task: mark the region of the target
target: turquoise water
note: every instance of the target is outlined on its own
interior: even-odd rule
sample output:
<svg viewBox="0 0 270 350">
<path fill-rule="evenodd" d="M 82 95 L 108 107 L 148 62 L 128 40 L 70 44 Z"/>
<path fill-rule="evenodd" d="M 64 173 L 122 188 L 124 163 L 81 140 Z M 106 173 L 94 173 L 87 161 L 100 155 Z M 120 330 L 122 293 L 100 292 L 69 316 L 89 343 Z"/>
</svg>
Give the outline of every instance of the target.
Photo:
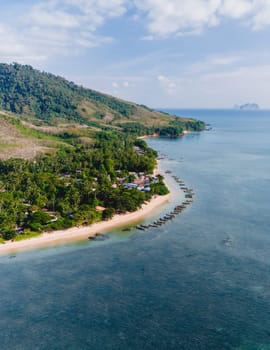
<svg viewBox="0 0 270 350">
<path fill-rule="evenodd" d="M 46 349 L 85 350 L 106 349 L 125 350 L 157 349 L 220 350 L 224 349 L 243 350 L 270 350 L 270 222 L 269 208 L 270 188 L 270 112 L 264 111 L 249 112 L 214 110 L 173 110 L 176 114 L 197 117 L 212 125 L 213 130 L 195 134 L 189 134 L 180 139 L 151 139 L 148 144 L 168 156 L 163 162 L 163 167 L 171 170 L 196 191 L 195 202 L 174 221 L 160 228 L 134 234 L 130 236 L 115 232 L 110 240 L 95 244 L 87 243 L 19 254 L 14 257 L 1 257 L 0 310 L 1 349 L 7 350 Z"/>
</svg>

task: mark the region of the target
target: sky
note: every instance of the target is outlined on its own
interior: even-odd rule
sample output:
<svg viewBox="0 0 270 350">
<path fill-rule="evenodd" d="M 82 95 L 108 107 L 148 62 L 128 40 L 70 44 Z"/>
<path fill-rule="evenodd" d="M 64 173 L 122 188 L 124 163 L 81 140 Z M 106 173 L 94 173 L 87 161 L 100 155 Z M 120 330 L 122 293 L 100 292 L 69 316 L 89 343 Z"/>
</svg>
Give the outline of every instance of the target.
<svg viewBox="0 0 270 350">
<path fill-rule="evenodd" d="M 231 108 L 236 104 L 251 102 L 258 103 L 261 108 L 270 108 L 270 0 L 31 0 L 0 0 L 0 62 L 5 63 L 17 62 L 23 64 L 29 64 L 38 69 L 62 76 L 78 84 L 128 100 L 158 108 Z"/>
</svg>

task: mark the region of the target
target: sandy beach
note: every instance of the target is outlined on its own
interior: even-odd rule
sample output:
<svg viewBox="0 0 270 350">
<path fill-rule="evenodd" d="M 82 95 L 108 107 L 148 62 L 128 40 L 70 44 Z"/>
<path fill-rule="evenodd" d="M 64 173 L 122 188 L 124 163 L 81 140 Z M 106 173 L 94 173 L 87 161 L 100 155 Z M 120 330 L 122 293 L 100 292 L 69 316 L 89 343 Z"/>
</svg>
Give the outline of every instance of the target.
<svg viewBox="0 0 270 350">
<path fill-rule="evenodd" d="M 152 214 L 163 205 L 169 202 L 169 200 L 172 194 L 170 190 L 170 193 L 164 196 L 155 196 L 147 203 L 142 205 L 142 207 L 137 211 L 120 215 L 115 215 L 111 220 L 98 222 L 89 226 L 77 227 L 73 227 L 68 229 L 55 231 L 49 233 L 45 232 L 39 236 L 20 241 L 13 241 L 15 242 L 8 241 L 0 245 L 0 254 L 13 254 L 19 251 L 26 250 L 32 250 L 47 247 L 52 247 L 58 245 L 70 243 L 85 239 L 90 236 L 94 236 L 98 233 L 103 233 L 112 229 L 137 222 Z M 160 172 L 160 163 L 159 166 L 155 171 L 155 173 Z M 169 187 L 167 183 L 165 184 Z"/>
</svg>

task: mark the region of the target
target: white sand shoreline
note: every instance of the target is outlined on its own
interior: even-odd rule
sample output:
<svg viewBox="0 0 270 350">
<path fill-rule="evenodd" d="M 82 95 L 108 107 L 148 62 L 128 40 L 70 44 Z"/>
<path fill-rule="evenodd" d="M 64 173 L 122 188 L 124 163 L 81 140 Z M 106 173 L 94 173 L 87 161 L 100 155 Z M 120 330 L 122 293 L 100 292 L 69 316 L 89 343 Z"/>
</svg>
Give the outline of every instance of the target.
<svg viewBox="0 0 270 350">
<path fill-rule="evenodd" d="M 157 210 L 163 205 L 169 202 L 172 195 L 172 193 L 167 183 L 166 184 L 170 191 L 170 193 L 164 196 L 155 196 L 147 203 L 142 205 L 142 208 L 134 212 L 122 214 L 123 215 L 116 215 L 111 219 L 107 221 L 101 221 L 88 226 L 80 227 L 74 227 L 67 229 L 54 231 L 49 233 L 45 232 L 39 236 L 20 241 L 13 241 L 15 242 L 8 241 L 0 245 L 0 254 L 4 255 L 7 254 L 13 254 L 20 251 L 27 250 L 31 250 L 65 244 L 76 242 L 91 236 L 95 236 L 97 232 L 102 233 L 112 229 L 130 224 L 143 219 Z M 159 172 L 160 168 L 155 170 L 155 173 Z"/>
</svg>

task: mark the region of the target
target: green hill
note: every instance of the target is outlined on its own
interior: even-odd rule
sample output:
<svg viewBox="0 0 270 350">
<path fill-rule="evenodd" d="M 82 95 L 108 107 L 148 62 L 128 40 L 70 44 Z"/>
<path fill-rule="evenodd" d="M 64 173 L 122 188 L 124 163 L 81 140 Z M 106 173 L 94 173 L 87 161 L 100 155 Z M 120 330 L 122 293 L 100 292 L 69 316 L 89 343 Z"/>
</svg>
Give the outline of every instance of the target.
<svg viewBox="0 0 270 350">
<path fill-rule="evenodd" d="M 101 124 L 109 124 L 113 125 L 133 121 L 141 122 L 146 126 L 165 125 L 171 119 L 166 114 L 155 111 L 143 106 L 121 100 L 99 92 L 81 87 L 58 76 L 33 69 L 31 66 L 15 64 L 0 64 L 0 105 L 2 109 L 18 114 L 32 116 L 48 124 L 54 125 L 62 121 L 69 121 L 83 123 L 87 123 L 97 121 Z"/>
<path fill-rule="evenodd" d="M 79 122 L 85 122 L 92 118 L 102 118 L 102 113 L 109 113 L 113 118 L 123 116 L 128 117 L 135 112 L 135 107 L 131 104 L 126 103 L 111 97 L 108 97 L 92 90 L 82 88 L 60 77 L 33 69 L 31 66 L 25 66 L 17 64 L 7 65 L 9 64 L 0 64 L 0 104 L 3 109 L 17 114 L 33 116 L 49 124 L 54 124 L 60 120 L 74 121 Z"/>
<path fill-rule="evenodd" d="M 179 136 L 185 129 L 200 130 L 204 128 L 204 123 L 191 119 L 183 119 L 163 113 L 132 103 L 123 101 L 98 92 L 80 87 L 60 77 L 38 71 L 29 66 L 0 64 L 0 240 L 23 239 L 44 231 L 66 228 L 76 225 L 83 225 L 110 218 L 115 214 L 138 209 L 146 201 L 156 194 L 166 194 L 168 191 L 160 176 L 155 179 L 147 175 L 152 174 L 156 163 L 157 153 L 148 147 L 145 141 L 137 138 L 139 135 L 156 134 L 167 136 Z M 139 180 L 142 172 L 148 182 L 143 191 L 128 185 L 135 179 Z M 101 212 L 97 208 L 101 206 L 106 209 Z"/>
<path fill-rule="evenodd" d="M 102 131 L 121 131 L 134 136 L 158 134 L 162 136 L 178 136 L 185 130 L 194 130 L 198 131 L 204 129 L 204 123 L 198 120 L 181 118 L 150 109 L 145 106 L 121 100 L 93 90 L 84 88 L 55 75 L 35 70 L 31 66 L 15 64 L 0 64 L 0 158 L 5 159 L 13 157 L 20 158 L 32 158 L 39 153 L 54 153 L 63 143 L 71 145 L 80 144 L 93 144 L 96 133 Z"/>
</svg>

